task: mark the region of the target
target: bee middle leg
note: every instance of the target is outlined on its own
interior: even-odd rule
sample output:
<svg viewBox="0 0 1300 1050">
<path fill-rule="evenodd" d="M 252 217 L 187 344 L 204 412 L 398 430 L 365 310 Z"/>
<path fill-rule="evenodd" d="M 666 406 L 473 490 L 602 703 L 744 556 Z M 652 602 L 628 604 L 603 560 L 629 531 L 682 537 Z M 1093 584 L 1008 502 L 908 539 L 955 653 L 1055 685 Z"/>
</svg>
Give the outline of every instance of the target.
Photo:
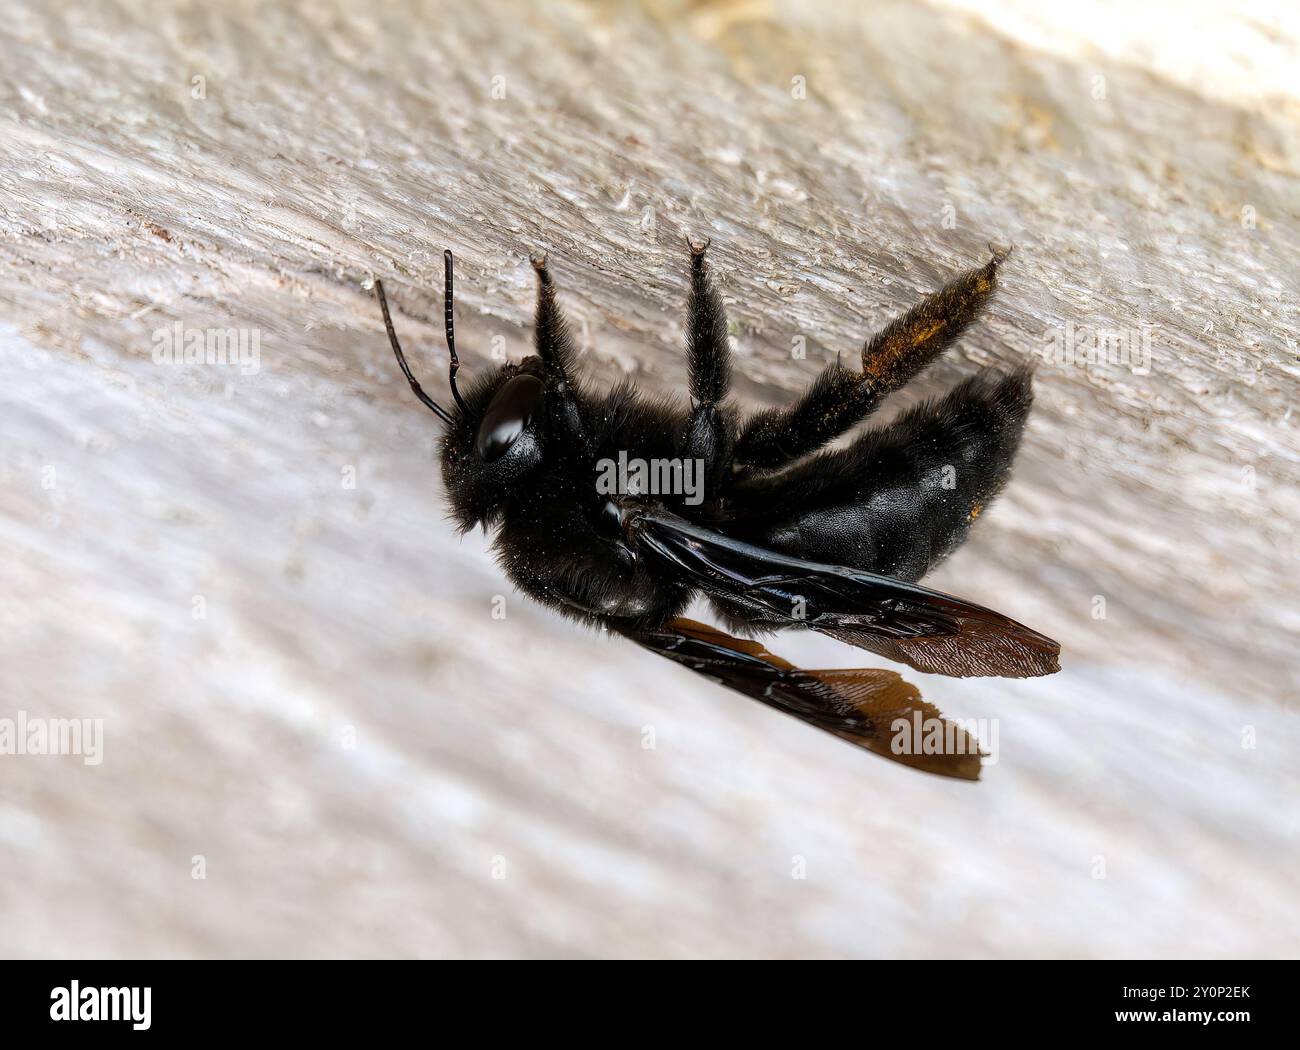
<svg viewBox="0 0 1300 1050">
<path fill-rule="evenodd" d="M 687 237 L 691 258 L 691 289 L 688 301 L 687 346 L 690 390 L 692 402 L 681 444 L 681 457 L 702 463 L 706 493 L 718 493 L 724 470 L 729 464 L 735 436 L 735 426 L 731 412 L 722 404 L 729 390 L 731 375 L 731 355 L 726 314 L 722 299 L 709 274 L 705 258 L 710 241 L 697 241 Z"/>
<path fill-rule="evenodd" d="M 946 350 L 983 309 L 995 290 L 997 269 L 1008 253 L 996 252 L 987 264 L 962 274 L 880 331 L 863 346 L 861 370 L 841 367 L 838 362 L 821 373 L 794 404 L 784 409 L 770 409 L 756 414 L 743 426 L 735 448 L 734 459 L 736 468 L 777 469 L 817 450 L 866 418 L 892 392 L 902 387 Z"/>
</svg>

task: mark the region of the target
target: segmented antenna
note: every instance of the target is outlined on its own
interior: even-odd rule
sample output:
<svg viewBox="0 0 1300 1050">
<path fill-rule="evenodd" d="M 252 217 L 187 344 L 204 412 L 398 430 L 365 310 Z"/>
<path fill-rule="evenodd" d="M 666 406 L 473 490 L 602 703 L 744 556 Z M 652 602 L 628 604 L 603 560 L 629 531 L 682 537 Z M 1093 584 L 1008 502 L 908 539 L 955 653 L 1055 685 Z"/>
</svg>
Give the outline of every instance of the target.
<svg viewBox="0 0 1300 1050">
<path fill-rule="evenodd" d="M 459 366 L 459 362 L 455 347 L 453 308 L 453 255 L 450 249 L 444 251 L 445 288 L 445 336 L 450 357 L 449 372 L 449 381 L 453 398 L 463 413 L 468 410 L 457 388 L 456 377 Z"/>
<path fill-rule="evenodd" d="M 393 325 L 381 280 L 375 279 L 375 287 L 380 303 L 384 321 L 390 343 L 402 371 L 411 389 L 419 400 L 445 423 L 452 424 L 453 418 L 449 412 L 426 394 L 410 370 Z"/>
<path fill-rule="evenodd" d="M 376 279 L 375 284 L 390 342 L 400 367 L 412 390 L 420 401 L 446 423 L 450 424 L 454 421 L 451 413 L 431 399 L 422 389 L 410 370 L 399 342 L 390 315 L 382 282 Z M 454 401 L 463 413 L 467 413 L 468 409 L 458 390 L 456 378 L 459 367 L 459 361 L 455 346 L 453 311 L 453 256 L 451 250 L 444 250 L 445 285 L 445 335 L 450 358 L 449 369 L 449 381 Z"/>
</svg>

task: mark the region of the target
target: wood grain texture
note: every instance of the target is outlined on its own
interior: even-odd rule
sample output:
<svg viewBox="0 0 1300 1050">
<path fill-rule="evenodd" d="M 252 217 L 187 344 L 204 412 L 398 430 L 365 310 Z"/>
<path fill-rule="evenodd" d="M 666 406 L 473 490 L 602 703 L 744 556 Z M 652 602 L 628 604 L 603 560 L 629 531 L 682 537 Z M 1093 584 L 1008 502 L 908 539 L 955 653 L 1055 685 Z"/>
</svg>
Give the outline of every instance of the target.
<svg viewBox="0 0 1300 1050">
<path fill-rule="evenodd" d="M 1053 22 L 1032 7 L 886 3 L 850 13 L 828 2 L 348 6 L 0 4 L 0 434 L 0 713 L 105 718 L 105 762 L 0 755 L 0 949 L 7 954 L 736 955 L 1293 955 L 1300 931 L 1297 617 L 1300 444 L 1297 440 L 1300 90 L 1275 72 L 1300 58 L 1294 15 L 1213 11 L 1151 43 L 1144 19 L 1085 4 Z M 956 682 L 912 676 L 946 714 L 999 719 L 999 760 L 974 787 L 924 778 L 865 756 L 618 642 L 594 637 L 511 596 L 477 535 L 459 542 L 446 524 L 432 451 L 437 423 L 413 402 L 387 350 L 370 280 L 383 277 L 415 366 L 441 390 L 441 249 L 457 251 L 459 337 L 466 374 L 527 347 L 533 288 L 528 251 L 546 249 L 595 383 L 631 376 L 656 393 L 683 390 L 684 233 L 710 237 L 736 340 L 737 401 L 776 405 L 949 275 L 987 259 L 987 242 L 1016 245 L 987 318 L 890 410 L 947 388 L 978 367 L 1037 359 L 1036 405 L 1013 484 L 931 583 L 995 607 L 1063 641 L 1065 672 L 1043 683 Z M 257 333 L 259 370 L 157 364 L 155 334 L 173 325 Z M 1147 332 L 1150 356 L 1081 364 L 1060 350 L 1097 332 Z M 771 643 L 785 657 L 851 666 L 853 652 L 822 640 Z"/>
</svg>

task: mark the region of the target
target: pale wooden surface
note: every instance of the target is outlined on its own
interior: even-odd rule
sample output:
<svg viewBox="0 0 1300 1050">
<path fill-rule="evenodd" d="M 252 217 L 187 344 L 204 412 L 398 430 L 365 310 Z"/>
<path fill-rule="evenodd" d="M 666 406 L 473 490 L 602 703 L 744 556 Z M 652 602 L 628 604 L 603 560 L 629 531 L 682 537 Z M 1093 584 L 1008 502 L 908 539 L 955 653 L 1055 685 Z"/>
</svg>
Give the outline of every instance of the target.
<svg viewBox="0 0 1300 1050">
<path fill-rule="evenodd" d="M 0 3 L 0 353 L 4 367 L 0 509 L 0 712 L 106 719 L 105 763 L 0 755 L 0 948 L 5 954 L 368 955 L 1294 955 L 1300 930 L 1296 626 L 1300 454 L 1295 433 L 1298 120 L 1296 22 L 1268 12 L 1165 19 L 1161 35 L 1108 6 L 1050 18 L 1026 3 L 995 11 L 885 3 L 851 16 L 823 4 L 485 5 L 181 9 Z M 436 422 L 411 401 L 387 351 L 368 279 L 385 277 L 409 346 L 438 387 L 441 248 L 457 250 L 465 370 L 485 367 L 493 335 L 521 354 L 533 297 L 527 250 L 547 247 L 597 381 L 629 374 L 656 392 L 679 388 L 684 232 L 712 235 L 740 354 L 739 399 L 771 404 L 997 240 L 1017 245 L 993 310 L 912 396 L 944 389 L 979 365 L 1036 357 L 1061 326 L 1152 328 L 1151 373 L 1042 362 L 1034 416 L 1012 488 L 932 582 L 997 607 L 1063 640 L 1065 672 L 1048 682 L 922 682 L 948 714 L 1000 718 L 999 759 L 976 787 L 933 780 L 873 759 L 619 644 L 592 636 L 512 596 L 477 535 L 458 542 L 444 521 L 432 451 Z M 261 330 L 261 372 L 154 364 L 150 333 L 173 322 Z M 773 645 L 791 657 L 849 665 L 853 652 L 820 639 Z"/>
</svg>

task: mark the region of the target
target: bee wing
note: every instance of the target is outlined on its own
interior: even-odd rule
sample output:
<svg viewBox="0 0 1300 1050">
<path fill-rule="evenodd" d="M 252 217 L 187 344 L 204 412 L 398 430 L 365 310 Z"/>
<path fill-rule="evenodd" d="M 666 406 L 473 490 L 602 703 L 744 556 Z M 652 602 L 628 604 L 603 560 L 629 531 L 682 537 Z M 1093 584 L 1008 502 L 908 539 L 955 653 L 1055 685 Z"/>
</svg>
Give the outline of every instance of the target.
<svg viewBox="0 0 1300 1050">
<path fill-rule="evenodd" d="M 945 719 L 934 706 L 924 701 L 916 688 L 892 671 L 865 669 L 831 670 L 803 670 L 768 652 L 759 642 L 738 639 L 710 626 L 680 617 L 658 630 L 624 633 L 631 640 L 712 680 L 872 752 L 915 769 L 960 779 L 978 780 L 982 757 L 977 740 L 959 725 Z"/>
<path fill-rule="evenodd" d="M 628 526 L 637 545 L 670 564 L 706 593 L 736 603 L 793 627 L 805 626 L 925 672 L 954 676 L 1033 677 L 1059 671 L 1059 643 L 999 613 L 946 594 L 862 570 L 811 562 L 782 554 L 695 525 L 660 509 L 636 510 Z"/>
</svg>

